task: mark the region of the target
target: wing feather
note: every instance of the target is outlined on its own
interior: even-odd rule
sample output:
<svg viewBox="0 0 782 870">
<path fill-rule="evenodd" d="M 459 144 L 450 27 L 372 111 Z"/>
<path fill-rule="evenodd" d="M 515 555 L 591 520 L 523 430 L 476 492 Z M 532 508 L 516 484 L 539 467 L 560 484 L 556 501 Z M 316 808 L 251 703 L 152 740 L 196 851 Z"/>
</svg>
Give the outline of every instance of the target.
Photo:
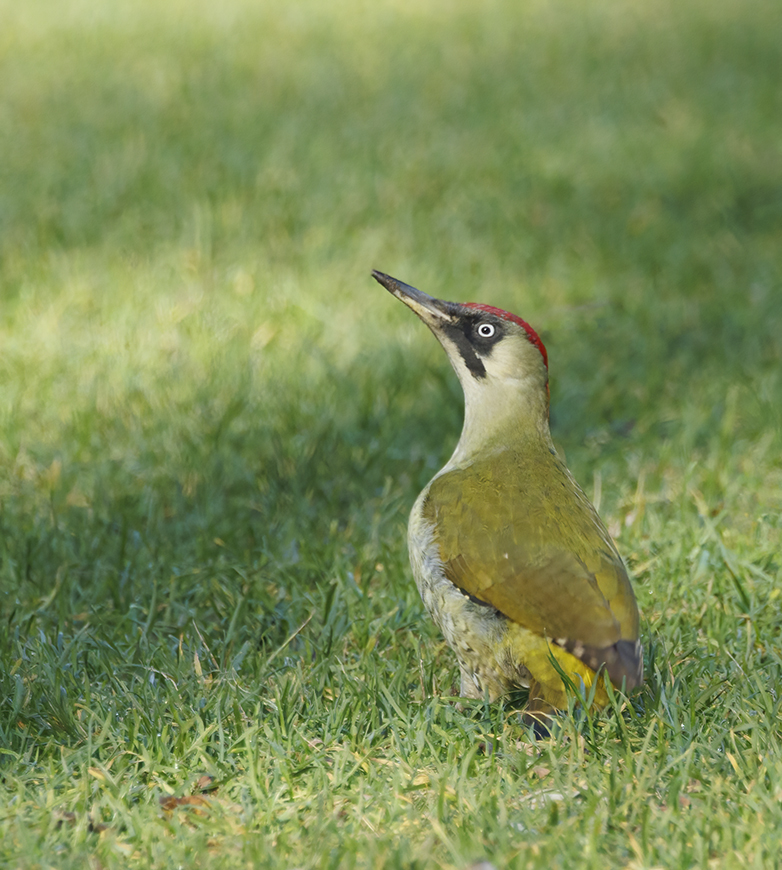
<svg viewBox="0 0 782 870">
<path fill-rule="evenodd" d="M 446 472 L 433 481 L 424 505 L 424 515 L 434 524 L 445 574 L 464 593 L 491 606 L 521 626 L 560 645 L 595 669 L 604 664 L 614 682 L 632 687 L 641 681 L 638 615 L 634 594 L 624 565 L 595 510 L 558 458 L 550 454 L 533 460 L 517 455 L 501 479 L 496 479 L 488 462 Z"/>
</svg>

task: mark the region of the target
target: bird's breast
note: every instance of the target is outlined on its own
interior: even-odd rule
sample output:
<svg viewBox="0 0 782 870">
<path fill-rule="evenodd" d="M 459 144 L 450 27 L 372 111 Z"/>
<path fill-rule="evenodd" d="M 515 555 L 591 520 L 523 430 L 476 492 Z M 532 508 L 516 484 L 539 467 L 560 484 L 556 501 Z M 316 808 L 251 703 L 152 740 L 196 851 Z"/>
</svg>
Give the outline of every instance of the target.
<svg viewBox="0 0 782 870">
<path fill-rule="evenodd" d="M 471 660 L 491 660 L 507 631 L 508 619 L 494 608 L 466 595 L 445 576 L 438 539 L 436 525 L 424 516 L 424 505 L 428 491 L 428 487 L 420 495 L 411 512 L 408 529 L 408 544 L 412 571 L 424 605 L 450 646 L 456 651 L 460 661 L 466 664 Z"/>
</svg>

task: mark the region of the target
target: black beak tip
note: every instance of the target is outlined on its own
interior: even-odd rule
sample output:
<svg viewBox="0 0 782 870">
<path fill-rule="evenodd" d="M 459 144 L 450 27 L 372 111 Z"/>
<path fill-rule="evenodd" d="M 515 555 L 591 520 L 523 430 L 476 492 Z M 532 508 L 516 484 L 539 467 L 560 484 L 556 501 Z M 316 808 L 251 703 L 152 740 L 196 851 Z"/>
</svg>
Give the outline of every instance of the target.
<svg viewBox="0 0 782 870">
<path fill-rule="evenodd" d="M 374 269 L 371 272 L 372 277 L 379 283 L 387 289 L 389 289 L 389 284 L 395 280 L 392 277 L 378 270 Z"/>
<path fill-rule="evenodd" d="M 439 319 L 446 319 L 451 320 L 458 315 L 459 306 L 454 303 L 445 302 L 431 297 L 414 287 L 378 270 L 371 270 L 372 277 L 394 296 L 416 311 L 419 316 L 424 316 L 425 311 Z"/>
</svg>

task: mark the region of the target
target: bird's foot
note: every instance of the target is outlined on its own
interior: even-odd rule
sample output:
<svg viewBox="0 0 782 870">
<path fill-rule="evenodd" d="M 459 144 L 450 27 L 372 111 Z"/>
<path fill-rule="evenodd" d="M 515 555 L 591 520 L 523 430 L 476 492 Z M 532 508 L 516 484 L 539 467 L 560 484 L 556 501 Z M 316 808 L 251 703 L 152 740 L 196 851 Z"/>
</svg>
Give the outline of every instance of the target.
<svg viewBox="0 0 782 870">
<path fill-rule="evenodd" d="M 536 739 L 540 739 L 550 737 L 552 732 L 552 726 L 556 718 L 556 709 L 541 697 L 541 686 L 533 679 L 530 684 L 527 707 L 522 715 L 522 721 L 524 725 L 532 730 Z"/>
</svg>

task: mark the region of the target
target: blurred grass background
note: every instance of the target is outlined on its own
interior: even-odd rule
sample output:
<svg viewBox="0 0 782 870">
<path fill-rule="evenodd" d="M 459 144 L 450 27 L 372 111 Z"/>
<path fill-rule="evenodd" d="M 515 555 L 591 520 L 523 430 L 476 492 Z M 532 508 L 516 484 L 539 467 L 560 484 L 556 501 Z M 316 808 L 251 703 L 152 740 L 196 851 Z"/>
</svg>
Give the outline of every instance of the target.
<svg viewBox="0 0 782 870">
<path fill-rule="evenodd" d="M 13 867 L 154 866 L 466 866 L 483 858 L 502 866 L 771 866 L 780 858 L 782 755 L 779 750 L 782 338 L 782 8 L 771 0 L 542 2 L 408 0 L 256 3 L 1 1 L 0 58 L 0 856 Z M 416 494 L 453 449 L 461 419 L 461 392 L 432 336 L 368 277 L 375 266 L 442 298 L 488 302 L 517 312 L 539 329 L 550 351 L 553 433 L 583 487 L 594 497 L 637 578 L 650 678 L 644 693 L 607 716 L 568 718 L 560 739 L 531 747 L 511 707 L 457 710 L 447 698 L 456 679 L 451 656 L 426 618 L 406 565 L 403 524 Z M 161 810 L 159 798 L 187 794 L 206 773 L 218 787 L 196 814 Z"/>
</svg>

